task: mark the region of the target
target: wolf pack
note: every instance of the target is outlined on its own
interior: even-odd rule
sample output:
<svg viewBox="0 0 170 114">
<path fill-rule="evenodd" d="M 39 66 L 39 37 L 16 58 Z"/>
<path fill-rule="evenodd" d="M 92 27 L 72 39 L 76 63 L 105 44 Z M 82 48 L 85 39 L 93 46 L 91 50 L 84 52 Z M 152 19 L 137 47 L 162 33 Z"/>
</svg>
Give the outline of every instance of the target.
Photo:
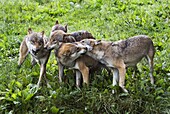
<svg viewBox="0 0 170 114">
<path fill-rule="evenodd" d="M 137 63 L 141 61 L 142 58 L 146 58 L 148 61 L 150 71 L 149 73 L 151 84 L 154 84 L 153 69 L 153 60 L 155 52 L 154 45 L 152 41 L 148 36 L 144 35 L 139 35 L 128 38 L 124 40 L 114 41 L 109 41 L 96 39 L 90 32 L 83 30 L 78 31 L 70 33 L 67 33 L 68 29 L 67 25 L 59 24 L 58 20 L 57 20 L 51 30 L 49 38 L 46 36 L 44 31 L 40 32 L 35 32 L 30 28 L 28 28 L 28 32 L 20 45 L 18 66 L 20 67 L 26 58 L 29 53 L 31 56 L 31 61 L 32 67 L 38 63 L 40 66 L 40 74 L 39 79 L 37 84 L 37 88 L 39 88 L 41 84 L 42 78 L 44 78 L 46 82 L 48 87 L 51 87 L 46 76 L 46 65 L 51 54 L 52 49 L 53 50 L 57 61 L 58 67 L 58 77 L 60 82 L 63 82 L 64 78 L 65 78 L 64 73 L 64 68 L 74 69 L 75 73 L 76 85 L 79 88 L 82 83 L 89 85 L 89 76 L 92 72 L 89 71 L 92 69 L 98 70 L 102 68 L 106 69 L 113 78 L 112 83 L 113 86 L 119 85 L 124 92 L 128 93 L 128 91 L 125 87 L 125 79 L 126 71 L 128 67 L 133 67 L 135 72 L 137 68 Z M 113 88 L 112 92 L 114 95 L 115 91 Z M 134 72 L 133 76 L 136 74 Z"/>
</svg>

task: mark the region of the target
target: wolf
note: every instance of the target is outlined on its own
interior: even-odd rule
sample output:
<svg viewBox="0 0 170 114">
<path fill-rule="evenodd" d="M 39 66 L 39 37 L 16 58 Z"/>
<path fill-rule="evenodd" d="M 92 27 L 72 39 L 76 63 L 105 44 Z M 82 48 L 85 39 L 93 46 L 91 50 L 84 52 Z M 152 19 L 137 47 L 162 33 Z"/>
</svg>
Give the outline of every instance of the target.
<svg viewBox="0 0 170 114">
<path fill-rule="evenodd" d="M 81 35 L 70 35 L 69 33 L 66 33 L 62 30 L 57 30 L 55 31 L 54 31 L 49 40 L 46 47 L 50 50 L 54 49 L 54 51 L 56 58 L 58 62 L 59 74 L 59 80 L 61 83 L 64 77 L 64 67 L 69 67 L 70 65 L 59 62 L 61 60 L 57 57 L 59 57 L 58 50 L 65 52 L 66 51 L 63 47 L 62 49 L 59 48 L 62 43 L 71 43 L 75 44 L 75 43 L 80 45 L 80 43 L 76 42 L 86 38 L 85 35 L 87 38 L 91 38 L 94 39 L 94 37 L 89 37 L 87 36 L 93 36 L 88 34 L 90 33 L 87 32 L 82 34 L 82 37 L 80 32 L 79 34 Z M 76 86 L 79 87 L 80 85 L 81 74 L 86 76 L 82 76 L 84 77 L 88 77 L 85 79 L 83 79 L 85 84 L 89 85 L 89 70 L 91 70 L 92 71 L 104 67 L 102 68 L 106 68 L 105 65 L 103 65 L 97 61 L 90 57 L 86 55 L 81 55 L 76 61 L 70 60 L 73 62 L 69 64 L 73 64 L 74 63 L 81 64 L 82 67 L 80 68 L 87 69 L 82 71 L 86 71 L 86 73 L 82 73 L 81 69 L 79 68 L 75 68 L 76 72 Z M 67 59 L 71 59 L 68 55 Z M 107 70 L 110 72 L 108 68 Z M 67 51 L 68 53 L 70 52 L 68 51 Z M 75 37 L 78 36 L 77 38 Z M 73 33 L 75 34 L 75 32 Z M 70 48 L 71 50 L 71 47 Z"/>
<path fill-rule="evenodd" d="M 54 25 L 51 30 L 51 34 L 55 31 L 57 30 L 61 30 L 66 33 L 67 33 L 68 28 L 67 25 L 67 24 L 64 26 L 60 24 L 59 25 L 59 21 L 57 19 Z"/>
<path fill-rule="evenodd" d="M 77 40 L 77 42 L 83 39 L 95 39 L 90 32 L 82 30 L 71 33 L 67 33 L 62 30 L 56 30 L 52 32 L 50 36 L 50 39 L 53 40 L 54 39 L 59 41 L 60 42 L 65 42 L 63 43 L 70 42 L 76 42 Z"/>
<path fill-rule="evenodd" d="M 57 19 L 55 23 L 55 24 L 52 28 L 51 30 L 50 37 L 57 38 L 59 38 L 57 39 L 61 42 L 72 42 L 79 41 L 83 39 L 95 39 L 91 33 L 85 30 L 81 30 L 70 33 L 66 33 L 68 32 L 68 28 L 67 24 L 64 26 L 60 24 L 59 23 Z"/>
<path fill-rule="evenodd" d="M 59 81 L 62 82 L 64 75 L 64 67 L 68 67 L 70 69 L 74 69 L 76 72 L 76 86 L 79 87 L 80 87 L 81 83 L 80 84 L 81 75 L 82 73 L 83 81 L 84 83 L 88 85 L 89 85 L 89 67 L 94 65 L 96 61 L 92 59 L 93 58 L 87 56 L 83 56 L 83 54 L 85 54 L 87 50 L 87 48 L 85 46 L 78 42 L 73 42 L 75 43 L 62 43 L 58 44 L 57 51 L 56 50 L 55 54 L 57 58 L 59 70 Z"/>
<path fill-rule="evenodd" d="M 73 36 L 69 36 L 71 35 L 66 33 L 62 30 L 55 30 L 50 36 L 50 43 L 52 43 L 56 44 L 55 40 L 56 41 L 63 42 L 63 43 L 67 43 L 70 42 L 68 43 L 75 42 L 76 42 L 76 40 Z"/>
<path fill-rule="evenodd" d="M 105 64 L 109 69 L 110 67 L 113 73 L 113 86 L 117 85 L 117 82 L 119 82 L 119 86 L 123 89 L 124 92 L 128 92 L 126 88 L 125 87 L 125 79 L 126 67 L 131 67 L 129 66 L 135 67 L 138 62 L 141 61 L 142 58 L 146 57 L 148 60 L 149 65 L 150 69 L 150 74 L 151 84 L 154 84 L 153 69 L 153 60 L 155 52 L 154 46 L 152 41 L 148 36 L 144 35 L 139 35 L 127 39 L 114 42 L 108 41 L 104 41 L 92 39 L 85 39 L 80 41 L 81 43 L 87 47 L 89 51 L 85 54 L 99 61 L 103 64 Z M 114 93 L 114 90 L 111 92 Z"/>
<path fill-rule="evenodd" d="M 44 34 L 44 31 L 40 32 L 33 32 L 33 31 L 30 27 L 28 30 L 28 35 L 26 35 L 22 42 L 20 46 L 19 54 L 19 58 L 18 65 L 20 67 L 26 58 L 29 53 L 30 53 L 31 57 L 31 62 L 33 67 L 37 62 L 40 64 L 40 74 L 39 79 L 37 84 L 37 88 L 39 88 L 42 77 L 44 76 L 44 77 L 46 81 L 48 86 L 50 87 L 49 83 L 48 85 L 48 80 L 46 78 L 46 65 L 48 61 L 50 55 L 50 51 L 44 48 L 44 44 L 45 45 L 47 41 L 46 37 L 47 38 Z"/>
</svg>

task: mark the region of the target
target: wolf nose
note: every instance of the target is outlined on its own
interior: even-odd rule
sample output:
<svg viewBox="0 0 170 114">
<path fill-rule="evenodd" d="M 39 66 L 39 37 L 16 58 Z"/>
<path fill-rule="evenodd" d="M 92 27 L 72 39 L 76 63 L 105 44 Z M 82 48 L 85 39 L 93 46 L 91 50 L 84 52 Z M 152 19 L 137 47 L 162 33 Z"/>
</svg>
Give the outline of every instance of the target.
<svg viewBox="0 0 170 114">
<path fill-rule="evenodd" d="M 37 50 L 32 50 L 32 52 L 36 55 L 39 50 L 40 52 L 40 49 L 35 49 Z"/>
</svg>

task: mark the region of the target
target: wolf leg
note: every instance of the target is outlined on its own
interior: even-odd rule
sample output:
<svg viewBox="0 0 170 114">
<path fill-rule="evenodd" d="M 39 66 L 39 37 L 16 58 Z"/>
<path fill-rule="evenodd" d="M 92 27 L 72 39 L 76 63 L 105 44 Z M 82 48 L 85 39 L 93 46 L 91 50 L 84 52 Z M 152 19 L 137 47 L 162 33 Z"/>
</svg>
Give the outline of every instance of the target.
<svg viewBox="0 0 170 114">
<path fill-rule="evenodd" d="M 114 68 L 112 71 L 113 75 L 113 81 L 112 85 L 114 86 L 117 85 L 117 84 L 119 80 L 119 73 L 118 69 Z M 113 89 L 112 91 L 113 95 L 115 92 Z"/>
<path fill-rule="evenodd" d="M 76 86 L 79 88 L 81 84 L 81 72 L 78 70 L 76 70 Z"/>
<path fill-rule="evenodd" d="M 154 79 L 153 75 L 154 67 L 153 69 L 154 65 L 153 67 L 154 62 L 153 57 L 154 59 L 155 50 L 153 45 L 153 41 L 150 46 L 150 47 L 147 57 L 149 63 L 150 71 L 149 76 L 150 74 L 151 84 L 154 84 Z"/>
<path fill-rule="evenodd" d="M 63 82 L 64 78 L 64 67 L 59 61 L 58 63 L 59 75 L 59 82 Z"/>
<path fill-rule="evenodd" d="M 43 64 L 41 64 L 40 67 L 40 74 L 39 79 L 37 84 L 37 88 L 41 87 L 40 86 L 40 83 L 44 74 L 46 70 L 46 66 Z"/>
<path fill-rule="evenodd" d="M 123 90 L 124 92 L 128 93 L 128 92 L 125 88 L 125 81 L 126 69 L 125 65 L 122 61 L 122 65 L 121 63 L 119 67 L 118 66 L 119 76 L 119 85 Z"/>
</svg>

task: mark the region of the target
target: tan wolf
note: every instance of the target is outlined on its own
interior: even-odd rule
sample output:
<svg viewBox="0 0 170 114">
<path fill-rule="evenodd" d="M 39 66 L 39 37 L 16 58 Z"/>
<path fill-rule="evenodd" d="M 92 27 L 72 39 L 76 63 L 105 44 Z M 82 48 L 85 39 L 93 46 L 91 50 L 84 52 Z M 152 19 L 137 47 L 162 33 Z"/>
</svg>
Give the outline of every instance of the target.
<svg viewBox="0 0 170 114">
<path fill-rule="evenodd" d="M 108 67 L 112 69 L 113 73 L 113 86 L 118 84 L 116 83 L 119 82 L 119 86 L 123 89 L 124 92 L 128 92 L 125 88 L 125 79 L 126 67 L 132 66 L 136 66 L 136 65 L 143 57 L 147 57 L 149 63 L 150 71 L 150 76 L 152 85 L 154 83 L 153 70 L 153 60 L 155 52 L 154 46 L 152 41 L 148 36 L 144 35 L 139 35 L 131 38 L 125 39 L 127 40 L 122 40 L 114 42 L 109 41 L 105 41 L 90 39 L 85 39 L 81 41 L 81 43 L 88 47 L 90 51 L 89 51 L 85 54 L 99 61 L 104 64 Z M 114 93 L 114 89 L 112 92 Z"/>
<path fill-rule="evenodd" d="M 64 67 L 66 67 L 70 69 L 72 69 L 76 71 L 76 86 L 79 87 L 80 87 L 81 83 L 80 84 L 81 75 L 82 73 L 83 81 L 84 83 L 89 84 L 89 66 L 92 66 L 96 63 L 92 61 L 94 60 L 93 59 L 87 56 L 81 56 L 86 53 L 87 49 L 86 47 L 81 44 L 77 42 L 73 43 L 61 43 L 57 50 L 55 54 L 56 54 L 59 68 L 59 81 L 62 82 L 64 75 Z"/>
</svg>

